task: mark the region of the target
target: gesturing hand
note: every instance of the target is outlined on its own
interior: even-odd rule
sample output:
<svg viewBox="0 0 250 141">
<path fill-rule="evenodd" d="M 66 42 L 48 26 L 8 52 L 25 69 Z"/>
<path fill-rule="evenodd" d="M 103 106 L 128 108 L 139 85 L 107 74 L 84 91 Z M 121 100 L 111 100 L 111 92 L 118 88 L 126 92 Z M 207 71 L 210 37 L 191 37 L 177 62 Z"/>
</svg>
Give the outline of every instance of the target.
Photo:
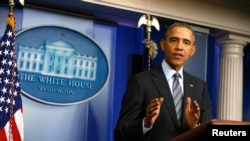
<svg viewBox="0 0 250 141">
<path fill-rule="evenodd" d="M 193 107 L 191 107 L 191 98 L 189 97 L 187 97 L 186 101 L 185 112 L 184 114 L 186 121 L 190 128 L 193 128 L 199 125 L 197 124 L 200 116 L 200 108 L 198 103 L 196 103 L 198 102 L 194 100 L 193 103 L 194 101 Z"/>
<path fill-rule="evenodd" d="M 147 106 L 146 111 L 146 117 L 144 121 L 144 127 L 148 128 L 153 126 L 153 123 L 154 125 L 156 119 L 158 118 L 160 111 L 161 105 L 163 102 L 163 98 L 154 98 L 156 99 L 152 99 L 149 105 Z"/>
</svg>

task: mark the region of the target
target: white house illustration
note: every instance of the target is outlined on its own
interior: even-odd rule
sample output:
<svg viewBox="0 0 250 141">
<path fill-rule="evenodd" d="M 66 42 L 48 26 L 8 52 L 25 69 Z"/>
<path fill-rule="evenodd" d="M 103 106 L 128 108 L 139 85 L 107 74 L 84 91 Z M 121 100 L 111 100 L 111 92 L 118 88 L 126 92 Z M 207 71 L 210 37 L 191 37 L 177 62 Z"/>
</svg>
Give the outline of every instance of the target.
<svg viewBox="0 0 250 141">
<path fill-rule="evenodd" d="M 60 40 L 52 42 L 45 41 L 40 47 L 36 47 L 21 45 L 19 45 L 18 59 L 17 64 L 18 62 L 18 69 L 22 71 L 32 72 L 39 73 L 45 75 L 57 76 L 61 77 L 70 78 L 74 78 L 88 80 L 96 80 L 97 63 L 98 57 L 89 56 L 85 55 L 80 55 L 75 49 L 72 45 L 63 40 Z"/>
</svg>

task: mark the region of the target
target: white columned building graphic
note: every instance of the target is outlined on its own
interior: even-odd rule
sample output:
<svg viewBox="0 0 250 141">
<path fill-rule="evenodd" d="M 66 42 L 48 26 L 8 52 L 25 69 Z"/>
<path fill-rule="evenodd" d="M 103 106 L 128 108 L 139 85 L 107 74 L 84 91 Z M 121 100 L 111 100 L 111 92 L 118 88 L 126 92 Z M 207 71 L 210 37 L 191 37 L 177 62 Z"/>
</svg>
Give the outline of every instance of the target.
<svg viewBox="0 0 250 141">
<path fill-rule="evenodd" d="M 47 75 L 63 77 L 68 78 L 74 78 L 88 80 L 96 80 L 97 62 L 98 58 L 94 56 L 90 56 L 82 54 L 76 51 L 74 47 L 70 44 L 63 40 L 58 40 L 53 42 L 45 41 L 41 46 L 37 47 L 30 46 L 24 45 L 19 45 L 18 60 L 18 70 L 24 71 L 43 74 L 43 75 Z"/>
</svg>

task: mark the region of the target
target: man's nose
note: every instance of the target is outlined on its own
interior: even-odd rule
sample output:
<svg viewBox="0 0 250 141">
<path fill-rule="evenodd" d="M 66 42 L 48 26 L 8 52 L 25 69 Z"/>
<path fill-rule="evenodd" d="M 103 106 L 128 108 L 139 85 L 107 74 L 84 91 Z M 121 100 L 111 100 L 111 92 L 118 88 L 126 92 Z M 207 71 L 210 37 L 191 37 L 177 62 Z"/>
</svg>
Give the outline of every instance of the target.
<svg viewBox="0 0 250 141">
<path fill-rule="evenodd" d="M 176 49 L 181 50 L 183 49 L 183 42 L 179 41 L 176 46 Z"/>
</svg>

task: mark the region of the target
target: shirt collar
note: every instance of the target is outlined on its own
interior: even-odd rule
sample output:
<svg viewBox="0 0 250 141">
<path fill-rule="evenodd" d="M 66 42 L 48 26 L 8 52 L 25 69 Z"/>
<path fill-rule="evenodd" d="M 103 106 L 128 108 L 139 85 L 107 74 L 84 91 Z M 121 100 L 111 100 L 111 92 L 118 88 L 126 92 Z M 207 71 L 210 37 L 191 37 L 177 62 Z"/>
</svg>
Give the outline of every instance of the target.
<svg viewBox="0 0 250 141">
<path fill-rule="evenodd" d="M 164 74 L 168 81 L 171 79 L 172 79 L 172 77 L 176 72 L 177 71 L 173 69 L 168 65 L 170 64 L 167 64 L 165 60 L 163 60 L 161 65 L 163 69 Z M 179 73 L 181 77 L 179 78 L 183 79 L 183 67 L 179 70 L 178 74 Z"/>
</svg>

